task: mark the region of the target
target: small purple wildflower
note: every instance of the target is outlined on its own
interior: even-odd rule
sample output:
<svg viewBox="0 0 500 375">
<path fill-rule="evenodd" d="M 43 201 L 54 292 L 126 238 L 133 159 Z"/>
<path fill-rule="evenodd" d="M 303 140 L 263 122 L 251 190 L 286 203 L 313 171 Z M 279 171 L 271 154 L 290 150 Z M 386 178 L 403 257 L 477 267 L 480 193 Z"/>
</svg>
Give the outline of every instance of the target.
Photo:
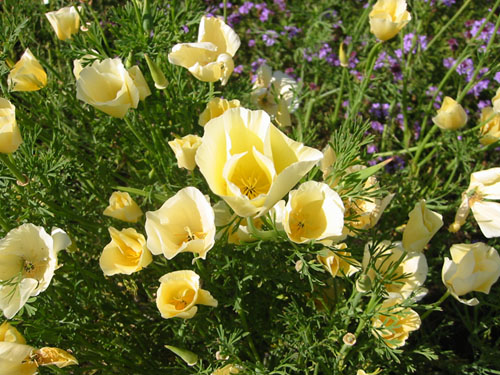
<svg viewBox="0 0 500 375">
<path fill-rule="evenodd" d="M 497 72 L 494 77 L 494 80 L 499 83 L 500 83 L 500 72 Z"/>
<path fill-rule="evenodd" d="M 240 64 L 241 65 L 239 65 L 235 67 L 234 68 L 233 72 L 237 74 L 241 74 L 244 70 L 244 66 Z"/>
<path fill-rule="evenodd" d="M 250 39 L 248 42 L 248 47 L 254 47 L 256 45 L 256 41 L 254 39 Z"/>
<path fill-rule="evenodd" d="M 371 128 L 375 131 L 381 133 L 383 133 L 384 129 L 384 125 L 377 121 L 372 121 L 371 124 Z"/>
<path fill-rule="evenodd" d="M 367 145 L 367 152 L 368 154 L 372 154 L 378 151 L 377 146 L 374 144 L 371 144 Z"/>
<path fill-rule="evenodd" d="M 189 31 L 189 27 L 186 25 L 184 25 L 180 28 L 182 29 L 184 33 L 188 33 Z"/>
<path fill-rule="evenodd" d="M 251 63 L 251 66 L 252 72 L 256 72 L 258 68 L 262 65 L 266 63 L 267 60 L 263 58 L 258 58 L 257 60 Z"/>
<path fill-rule="evenodd" d="M 249 13 L 254 6 L 254 3 L 250 1 L 245 1 L 240 7 L 239 5 L 238 11 L 241 15 L 245 15 Z"/>
<path fill-rule="evenodd" d="M 277 6 L 280 11 L 285 11 L 286 9 L 286 4 L 285 0 L 274 0 L 274 4 Z"/>
<path fill-rule="evenodd" d="M 262 39 L 264 42 L 266 46 L 271 46 L 275 44 L 278 36 L 278 34 L 276 31 L 272 30 L 268 30 L 267 32 L 262 35 Z"/>
</svg>

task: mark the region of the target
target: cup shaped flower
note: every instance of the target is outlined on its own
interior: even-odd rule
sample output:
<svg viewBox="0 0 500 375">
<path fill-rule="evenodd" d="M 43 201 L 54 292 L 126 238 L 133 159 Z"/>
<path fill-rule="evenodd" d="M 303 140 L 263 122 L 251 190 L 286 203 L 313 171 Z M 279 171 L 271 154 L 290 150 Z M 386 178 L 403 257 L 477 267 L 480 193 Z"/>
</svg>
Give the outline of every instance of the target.
<svg viewBox="0 0 500 375">
<path fill-rule="evenodd" d="M 481 139 L 480 140 L 481 144 L 488 145 L 493 143 L 500 139 L 500 114 L 495 112 L 492 107 L 484 107 L 481 113 L 480 122 L 485 124 L 480 128 Z"/>
<path fill-rule="evenodd" d="M 492 98 L 491 103 L 492 101 L 493 108 L 496 113 L 500 113 L 500 87 L 499 87 L 496 92 L 496 95 Z"/>
<path fill-rule="evenodd" d="M 182 270 L 166 274 L 160 278 L 160 286 L 157 292 L 157 296 L 156 303 L 162 317 L 166 319 L 176 317 L 187 319 L 192 318 L 196 313 L 198 308 L 195 305 L 199 304 L 208 306 L 217 307 L 218 303 L 209 292 L 200 288 L 200 278 L 195 272 L 188 270 Z"/>
<path fill-rule="evenodd" d="M 57 265 L 57 253 L 61 250 L 66 248 L 72 243 L 64 231 L 57 228 L 53 229 L 51 235 L 47 234 L 44 228 L 29 224 L 24 224 L 12 230 L 0 241 L 0 278 L 3 282 L 0 286 L 0 308 L 7 319 L 11 319 L 24 305 L 30 297 L 35 296 L 46 290 L 50 283 Z"/>
<path fill-rule="evenodd" d="M 426 293 L 421 293 L 420 289 L 426 280 L 428 269 L 426 258 L 422 252 L 409 252 L 405 251 L 400 242 L 392 243 L 389 241 L 383 241 L 374 248 L 371 242 L 366 244 L 362 264 L 363 272 L 369 279 L 372 285 L 377 278 L 385 285 L 385 289 L 390 295 L 399 294 L 405 299 L 416 293 L 415 298 L 418 299 L 423 297 Z"/>
<path fill-rule="evenodd" d="M 240 45 L 240 39 L 233 29 L 226 24 L 219 18 L 203 16 L 200 23 L 198 35 L 198 39 L 196 43 L 184 43 L 175 45 L 172 49 L 168 56 L 169 62 L 186 68 L 198 79 L 205 82 L 214 82 L 221 80 L 222 85 L 226 84 L 234 68 L 233 58 Z"/>
<path fill-rule="evenodd" d="M 313 181 L 309 181 L 300 185 L 297 190 L 290 191 L 283 221 L 284 229 L 291 241 L 298 243 L 303 243 L 321 240 L 342 235 L 344 207 L 340 196 L 325 183 Z"/>
<path fill-rule="evenodd" d="M 450 97 L 446 96 L 443 101 L 441 108 L 437 110 L 437 115 L 431 119 L 435 125 L 444 130 L 456 130 L 462 128 L 466 123 L 468 119 L 467 115 L 465 111 L 462 106 Z"/>
<path fill-rule="evenodd" d="M 405 0 L 378 0 L 369 15 L 370 26 L 370 30 L 379 40 L 384 41 L 391 39 L 398 34 L 401 30 L 411 19 L 410 13 L 406 10 L 407 4 Z"/>
<path fill-rule="evenodd" d="M 384 211 L 393 199 L 394 194 L 389 194 L 383 197 L 371 196 L 373 192 L 375 192 L 380 188 L 377 178 L 374 176 L 370 176 L 365 181 L 363 188 L 367 195 L 356 198 L 349 198 L 344 201 L 345 210 L 346 224 L 353 228 L 363 230 L 373 228 L 379 221 Z M 366 166 L 360 165 L 355 165 L 346 169 L 346 174 L 355 173 L 367 168 Z M 344 230 L 352 237 L 358 233 L 346 227 Z M 333 187 L 338 186 L 338 181 L 334 181 L 329 185 Z M 326 170 L 329 171 L 328 167 Z"/>
<path fill-rule="evenodd" d="M 195 157 L 196 152 L 201 144 L 202 138 L 196 135 L 191 135 L 191 134 L 168 142 L 169 145 L 174 152 L 177 160 L 178 167 L 187 169 L 191 171 L 195 169 L 196 166 Z"/>
<path fill-rule="evenodd" d="M 146 241 L 143 235 L 139 233 L 133 228 L 129 228 L 119 231 L 112 227 L 108 228 L 111 238 L 111 242 L 106 245 L 100 258 L 100 266 L 106 276 L 108 276 L 120 273 L 129 275 L 140 270 L 148 265 L 152 262 L 152 256 L 150 252 L 146 247 Z"/>
<path fill-rule="evenodd" d="M 455 221 L 450 227 L 450 231 L 455 232 L 459 230 L 460 226 L 464 224 L 468 215 L 469 209 L 471 209 L 476 220 L 484 236 L 488 238 L 496 237 L 500 237 L 500 223 L 498 219 L 500 212 L 500 203 L 493 201 L 500 199 L 500 168 L 493 168 L 486 170 L 472 173 L 470 183 L 467 191 L 462 194 L 462 202 L 456 214 Z"/>
<path fill-rule="evenodd" d="M 493 248 L 482 242 L 478 242 L 473 244 L 454 244 L 450 249 L 451 259 L 445 257 L 442 272 L 442 279 L 444 284 L 448 289 L 451 295 L 459 301 L 470 306 L 476 305 L 480 302 L 475 298 L 464 300 L 459 297 L 474 291 L 489 294 L 490 288 L 498 279 L 500 275 L 500 257 L 497 251 Z"/>
<path fill-rule="evenodd" d="M 414 310 L 400 306 L 400 304 L 404 301 L 400 298 L 395 297 L 384 300 L 377 315 L 372 320 L 373 333 L 378 337 L 382 338 L 386 345 L 393 349 L 403 346 L 408 338 L 410 332 L 420 329 L 421 321 L 419 316 Z"/>
<path fill-rule="evenodd" d="M 415 251 L 418 252 L 422 251 L 435 234 L 443 225 L 442 215 L 426 208 L 425 200 L 422 200 L 416 204 L 414 208 L 409 214 L 409 219 L 403 234 L 403 242 L 402 240 L 403 247 L 406 251 L 411 252 Z"/>
<path fill-rule="evenodd" d="M 207 123 L 212 119 L 221 116 L 227 109 L 233 108 L 240 107 L 240 103 L 239 100 L 231 100 L 231 101 L 222 98 L 214 97 L 208 103 L 204 111 L 200 114 L 199 119 L 199 125 L 203 126 Z"/>
<path fill-rule="evenodd" d="M 24 338 L 20 332 L 13 326 L 6 321 L 4 321 L 0 327 L 0 342 L 12 342 L 20 344 L 26 344 L 26 342 Z"/>
<path fill-rule="evenodd" d="M 151 92 L 138 66 L 134 66 L 127 70 L 119 58 L 109 58 L 102 61 L 95 61 L 90 65 L 82 69 L 79 72 L 76 83 L 77 87 L 77 98 L 105 113 L 114 117 L 123 118 L 126 114 L 129 108 L 137 108 L 139 100 L 143 100 L 152 93 Z"/>
<path fill-rule="evenodd" d="M 280 71 L 276 71 L 273 73 L 271 68 L 265 64 L 262 64 L 257 71 L 257 78 L 252 89 L 251 98 L 252 102 L 260 108 L 264 110 L 271 116 L 273 116 L 278 125 L 283 127 L 291 125 L 290 112 L 296 109 L 299 106 L 297 100 L 294 101 L 294 92 L 297 88 L 297 82 L 290 76 Z"/>
<path fill-rule="evenodd" d="M 196 187 L 187 187 L 182 189 L 164 203 L 159 210 L 147 212 L 145 228 L 147 235 L 147 246 L 154 255 L 163 254 L 167 259 L 171 259 L 181 252 L 193 252 L 200 258 L 205 259 L 208 251 L 213 247 L 216 230 L 214 212 L 207 198 Z"/>
<path fill-rule="evenodd" d="M 8 87 L 10 91 L 35 91 L 39 90 L 47 85 L 47 74 L 41 65 L 28 48 L 24 53 L 21 58 L 14 66 L 7 77 Z"/>
<path fill-rule="evenodd" d="M 78 364 L 76 358 L 64 350 L 56 348 L 46 347 L 40 349 L 36 349 L 31 346 L 27 345 L 25 339 L 16 329 L 5 321 L 0 328 L 0 369 L 2 375 L 34 375 L 38 374 L 38 366 L 55 365 L 60 368 L 71 365 Z M 6 335 L 2 335 L 2 331 L 8 332 Z"/>
<path fill-rule="evenodd" d="M 321 152 L 292 140 L 271 124 L 269 116 L 263 111 L 253 111 L 240 107 L 227 110 L 224 114 L 206 124 L 202 144 L 197 151 L 195 159 L 211 190 L 224 199 L 237 215 L 244 217 L 264 214 L 280 200 L 322 157 Z"/>
<path fill-rule="evenodd" d="M 242 369 L 243 371 L 243 368 L 237 365 L 231 364 L 227 364 L 227 365 L 221 368 L 217 369 L 213 372 L 212 371 L 211 375 L 226 375 L 239 374 Z"/>
<path fill-rule="evenodd" d="M 105 208 L 103 214 L 126 222 L 132 223 L 136 223 L 143 214 L 142 211 L 135 201 L 130 197 L 129 193 L 125 192 L 119 192 L 117 191 L 112 193 L 109 199 L 109 206 Z"/>
<path fill-rule="evenodd" d="M 10 103 L 7 99 L 0 98 L 0 153 L 12 153 L 16 151 L 22 142 L 21 134 L 16 121 L 15 114 L 15 106 Z"/>
<path fill-rule="evenodd" d="M 359 263 L 352 256 L 350 252 L 344 251 L 348 246 L 344 243 L 334 246 L 339 250 L 333 251 L 327 248 L 323 249 L 322 254 L 317 256 L 317 260 L 324 268 L 328 272 L 334 277 L 340 276 L 350 276 L 359 271 Z"/>
<path fill-rule="evenodd" d="M 77 10 L 74 6 L 61 8 L 57 11 L 50 12 L 44 13 L 56 33 L 58 39 L 63 40 L 69 39 L 74 34 L 78 32 L 80 25 L 80 17 Z"/>
</svg>

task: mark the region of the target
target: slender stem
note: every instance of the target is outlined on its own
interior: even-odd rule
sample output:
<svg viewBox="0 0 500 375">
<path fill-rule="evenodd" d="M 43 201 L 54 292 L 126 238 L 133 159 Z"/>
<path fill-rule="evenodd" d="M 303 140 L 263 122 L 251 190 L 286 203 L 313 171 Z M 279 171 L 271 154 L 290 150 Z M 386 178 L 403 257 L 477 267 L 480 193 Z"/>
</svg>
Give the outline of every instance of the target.
<svg viewBox="0 0 500 375">
<path fill-rule="evenodd" d="M 223 12 L 224 22 L 227 23 L 227 0 L 223 0 Z"/>
<path fill-rule="evenodd" d="M 455 14 L 440 30 L 433 38 L 428 44 L 426 50 L 424 51 L 430 51 L 431 49 L 430 47 L 438 40 L 443 33 L 447 30 L 450 25 L 455 24 L 456 19 L 459 17 L 472 1 L 473 0 L 467 0 L 462 6 Z"/>
<path fill-rule="evenodd" d="M 147 141 L 135 128 L 130 119 L 126 116 L 127 117 L 124 117 L 125 122 L 130 130 L 143 145 L 154 155 L 155 155 L 155 151 L 151 146 L 150 142 Z"/>
<path fill-rule="evenodd" d="M 435 311 L 435 308 L 440 306 L 450 295 L 451 294 L 448 288 L 446 292 L 438 301 L 431 305 L 432 307 L 432 309 L 427 310 L 421 317 L 421 321 L 425 319 L 431 312 Z"/>
<path fill-rule="evenodd" d="M 24 175 L 23 174 L 17 166 L 16 167 L 15 161 L 12 156 L 12 154 L 8 154 L 8 155 L 0 153 L 0 159 L 7 167 L 20 183 L 21 184 L 25 184 L 29 182 L 29 179 Z"/>
<path fill-rule="evenodd" d="M 260 240 L 272 240 L 276 237 L 276 233 L 273 231 L 261 231 L 256 228 L 252 217 L 247 217 L 247 226 L 251 235 Z"/>
<path fill-rule="evenodd" d="M 410 153 L 417 150 L 419 146 L 415 146 L 407 149 L 403 149 L 399 150 L 391 151 L 376 153 L 373 154 L 373 157 L 378 157 L 383 156 L 381 157 L 396 155 L 405 154 Z M 432 147 L 441 146 L 443 142 L 434 142 L 426 144 L 424 148 L 428 148 Z"/>
<path fill-rule="evenodd" d="M 340 108 L 342 102 L 343 90 L 345 82 L 346 77 L 348 73 L 346 68 L 342 68 L 342 75 L 341 82 L 337 99 L 333 116 L 333 120 L 335 124 L 338 120 L 338 116 Z"/>
<path fill-rule="evenodd" d="M 377 42 L 372 48 L 368 56 L 363 79 L 361 86 L 356 98 L 350 111 L 350 117 L 355 118 L 360 105 L 364 96 L 366 90 L 370 81 L 370 77 L 373 70 L 378 52 L 382 45 L 382 42 Z"/>
<path fill-rule="evenodd" d="M 239 315 L 243 325 L 244 329 L 249 333 L 247 337 L 248 337 L 248 339 L 249 345 L 255 360 L 259 363 L 261 364 L 261 361 L 251 334 L 248 324 L 245 311 L 241 308 L 239 308 L 238 310 L 237 308 L 238 315 Z"/>
<path fill-rule="evenodd" d="M 5 232 L 9 232 L 10 228 L 10 227 L 6 218 L 4 217 L 3 210 L 0 210 L 0 225 Z"/>
</svg>

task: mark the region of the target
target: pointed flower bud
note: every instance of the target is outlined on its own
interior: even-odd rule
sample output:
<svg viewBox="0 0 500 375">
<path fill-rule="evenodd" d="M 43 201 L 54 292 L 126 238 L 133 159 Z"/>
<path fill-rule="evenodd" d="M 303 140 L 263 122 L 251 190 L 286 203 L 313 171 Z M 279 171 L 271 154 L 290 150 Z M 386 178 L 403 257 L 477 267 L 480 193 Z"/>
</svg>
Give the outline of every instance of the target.
<svg viewBox="0 0 500 375">
<path fill-rule="evenodd" d="M 165 76 L 158 65 L 157 65 L 155 61 L 150 58 L 146 53 L 145 55 L 146 61 L 148 66 L 156 88 L 160 90 L 162 90 L 166 88 L 168 83 L 166 78 Z"/>
</svg>

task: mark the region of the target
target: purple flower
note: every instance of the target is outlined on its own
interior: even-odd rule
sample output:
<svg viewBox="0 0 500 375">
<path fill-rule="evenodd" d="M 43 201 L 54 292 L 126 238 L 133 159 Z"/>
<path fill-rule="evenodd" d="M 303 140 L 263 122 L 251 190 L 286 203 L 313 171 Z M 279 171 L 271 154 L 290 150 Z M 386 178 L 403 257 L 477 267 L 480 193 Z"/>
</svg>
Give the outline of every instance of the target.
<svg viewBox="0 0 500 375">
<path fill-rule="evenodd" d="M 377 121 L 372 121 L 371 124 L 371 128 L 375 131 L 381 133 L 383 133 L 384 129 L 384 125 Z"/>
<path fill-rule="evenodd" d="M 241 16 L 238 12 L 236 12 L 231 14 L 227 17 L 227 21 L 228 25 L 233 26 L 241 22 L 242 17 Z"/>
<path fill-rule="evenodd" d="M 449 69 L 455 64 L 456 60 L 450 57 L 448 58 L 443 59 L 443 66 L 448 69 Z"/>
<path fill-rule="evenodd" d="M 480 93 L 485 90 L 487 90 L 490 82 L 489 80 L 481 80 L 475 85 L 473 87 L 469 92 L 469 93 L 474 95 L 476 98 L 479 97 Z"/>
<path fill-rule="evenodd" d="M 278 36 L 278 34 L 276 31 L 272 30 L 268 30 L 265 34 L 262 35 L 262 39 L 264 42 L 266 46 L 271 46 L 275 44 Z"/>
<path fill-rule="evenodd" d="M 318 53 L 318 57 L 321 59 L 327 58 L 326 57 L 327 55 L 332 52 L 332 48 L 326 43 L 324 43 L 320 49 Z"/>
<path fill-rule="evenodd" d="M 500 72 L 497 72 L 494 77 L 494 80 L 499 83 L 500 83 Z"/>
<path fill-rule="evenodd" d="M 226 9 L 228 9 L 232 7 L 232 3 L 228 2 L 226 2 Z M 219 4 L 219 8 L 223 9 L 224 7 L 224 2 L 223 2 Z"/>
<path fill-rule="evenodd" d="M 254 47 L 256 43 L 257 42 L 253 39 L 250 39 L 248 42 L 248 46 L 250 47 Z"/>
<path fill-rule="evenodd" d="M 251 66 L 252 72 L 256 72 L 258 68 L 262 65 L 266 63 L 267 60 L 263 58 L 258 58 L 257 60 L 251 63 Z"/>
<path fill-rule="evenodd" d="M 241 15 L 245 15 L 249 13 L 254 6 L 254 3 L 249 1 L 245 1 L 238 9 L 238 11 Z"/>
<path fill-rule="evenodd" d="M 189 29 L 187 25 L 184 25 L 180 28 L 182 29 L 184 33 L 188 33 L 189 31 Z"/>
<path fill-rule="evenodd" d="M 377 146 L 374 144 L 371 144 L 367 145 L 367 153 L 370 154 L 374 153 L 378 151 Z"/>
<path fill-rule="evenodd" d="M 444 5 L 449 7 L 455 4 L 456 0 L 441 0 Z"/>
<path fill-rule="evenodd" d="M 486 107 L 490 106 L 491 103 L 490 100 L 480 100 L 477 105 L 479 109 L 482 109 Z"/>
<path fill-rule="evenodd" d="M 451 50 L 454 51 L 458 50 L 459 44 L 458 46 L 458 41 L 454 38 L 452 38 L 447 41 Z"/>
<path fill-rule="evenodd" d="M 244 68 L 244 66 L 240 64 L 241 65 L 239 65 L 235 67 L 234 68 L 233 72 L 237 74 L 241 74 L 243 72 Z"/>
<path fill-rule="evenodd" d="M 285 11 L 286 9 L 286 5 L 285 0 L 274 0 L 274 4 L 277 6 L 280 11 Z"/>
<path fill-rule="evenodd" d="M 282 32 L 282 35 L 288 34 L 288 37 L 291 38 L 295 37 L 298 34 L 302 31 L 300 28 L 293 26 L 284 26 L 284 32 Z"/>
</svg>

